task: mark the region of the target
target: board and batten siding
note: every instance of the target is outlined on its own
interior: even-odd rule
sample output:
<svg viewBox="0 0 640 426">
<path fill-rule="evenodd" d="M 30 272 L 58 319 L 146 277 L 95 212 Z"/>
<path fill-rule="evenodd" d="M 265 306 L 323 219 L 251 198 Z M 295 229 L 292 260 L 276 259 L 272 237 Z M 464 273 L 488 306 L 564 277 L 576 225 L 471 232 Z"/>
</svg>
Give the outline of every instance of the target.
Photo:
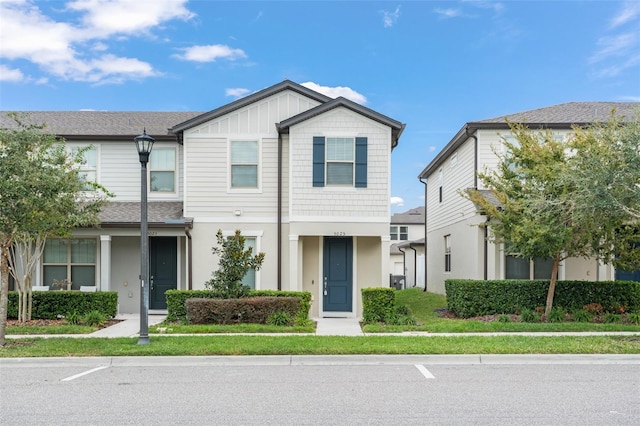
<svg viewBox="0 0 640 426">
<path fill-rule="evenodd" d="M 391 132 L 390 128 L 345 108 L 337 108 L 291 127 L 290 133 L 290 166 L 291 174 L 289 207 L 292 221 L 334 221 L 340 218 L 355 222 L 389 222 Z M 367 184 L 365 188 L 343 187 L 313 187 L 313 136 L 336 137 L 367 137 Z"/>
<path fill-rule="evenodd" d="M 427 226 L 427 233 L 464 220 L 475 213 L 474 205 L 463 197 L 460 192 L 474 186 L 475 159 L 474 155 L 475 145 L 473 138 L 469 138 L 436 169 L 432 173 L 427 180 L 427 198 L 426 205 L 428 221 Z M 439 197 L 440 179 L 440 170 L 442 170 L 442 203 Z"/>
<path fill-rule="evenodd" d="M 184 137 L 186 173 L 185 183 L 187 196 L 185 200 L 185 215 L 199 219 L 207 218 L 213 220 L 235 218 L 240 221 L 245 220 L 260 220 L 273 222 L 277 221 L 278 177 L 278 134 L 276 128 L 276 123 L 305 111 L 318 105 L 318 103 L 291 91 L 285 91 L 205 123 L 186 131 Z M 259 140 L 259 190 L 231 190 L 229 182 L 229 144 L 231 140 Z M 283 138 L 283 206 L 287 206 L 288 147 L 286 134 Z M 241 210 L 241 216 L 235 217 L 235 210 Z"/>
</svg>

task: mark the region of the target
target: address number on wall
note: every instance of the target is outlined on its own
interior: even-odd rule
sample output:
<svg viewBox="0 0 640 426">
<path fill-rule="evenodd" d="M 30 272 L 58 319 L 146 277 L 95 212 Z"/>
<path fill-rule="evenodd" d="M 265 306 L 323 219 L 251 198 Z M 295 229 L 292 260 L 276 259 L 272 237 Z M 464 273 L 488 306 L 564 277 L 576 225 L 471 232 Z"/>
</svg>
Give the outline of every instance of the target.
<svg viewBox="0 0 640 426">
<path fill-rule="evenodd" d="M 336 231 L 335 233 L 334 231 L 334 236 L 346 236 L 346 232 L 340 231 Z"/>
</svg>

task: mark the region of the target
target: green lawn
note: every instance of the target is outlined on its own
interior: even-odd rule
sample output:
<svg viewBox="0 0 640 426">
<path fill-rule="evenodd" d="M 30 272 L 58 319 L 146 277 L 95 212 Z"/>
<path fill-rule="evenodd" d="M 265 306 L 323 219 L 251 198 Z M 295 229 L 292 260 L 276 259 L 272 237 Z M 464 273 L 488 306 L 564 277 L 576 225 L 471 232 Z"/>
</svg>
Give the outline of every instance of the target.
<svg viewBox="0 0 640 426">
<path fill-rule="evenodd" d="M 0 349 L 0 357 L 57 357 L 80 356 L 192 356 L 215 355 L 308 355 L 373 354 L 640 354 L 640 337 L 613 337 L 607 336 L 581 337 L 473 336 L 462 337 L 370 336 L 347 337 L 343 336 L 297 336 L 285 335 L 277 336 L 247 335 L 233 336 L 225 335 L 189 336 L 153 335 L 149 345 L 139 346 L 136 338 L 99 339 L 95 338 L 32 338 L 15 340 L 9 339 L 6 346 Z"/>
<path fill-rule="evenodd" d="M 369 333 L 384 332 L 419 331 L 438 333 L 451 332 L 455 333 L 474 332 L 569 332 L 592 331 L 596 332 L 615 331 L 629 331 L 640 332 L 640 325 L 613 323 L 606 324 L 598 323 L 565 322 L 559 323 L 533 323 L 511 322 L 488 322 L 465 319 L 449 319 L 439 317 L 436 311 L 447 307 L 446 298 L 442 295 L 426 292 L 418 288 L 413 288 L 396 292 L 396 303 L 408 306 L 419 325 L 413 326 L 396 326 L 372 324 L 364 326 L 364 331 Z"/>
</svg>

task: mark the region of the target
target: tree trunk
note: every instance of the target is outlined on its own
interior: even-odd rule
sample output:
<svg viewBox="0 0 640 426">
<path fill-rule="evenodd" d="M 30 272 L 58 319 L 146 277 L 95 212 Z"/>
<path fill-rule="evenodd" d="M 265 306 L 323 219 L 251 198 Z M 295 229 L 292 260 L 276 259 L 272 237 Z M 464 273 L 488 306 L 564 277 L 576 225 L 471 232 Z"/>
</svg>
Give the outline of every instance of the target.
<svg viewBox="0 0 640 426">
<path fill-rule="evenodd" d="M 548 318 L 552 309 L 555 291 L 560 260 L 560 256 L 555 256 L 553 260 L 552 267 L 550 282 L 546 300 L 545 313 L 545 317 Z"/>
<path fill-rule="evenodd" d="M 31 279 L 29 276 L 25 281 L 25 288 L 27 289 L 28 293 L 28 298 L 27 315 L 26 320 L 29 321 L 32 319 L 32 314 L 33 296 L 33 292 Z"/>
<path fill-rule="evenodd" d="M 6 242 L 2 241 L 0 248 L 0 275 L 2 284 L 0 290 L 0 346 L 5 346 L 6 342 L 5 335 L 6 337 L 6 332 L 8 308 L 8 284 L 9 280 L 8 253 L 8 248 Z"/>
</svg>

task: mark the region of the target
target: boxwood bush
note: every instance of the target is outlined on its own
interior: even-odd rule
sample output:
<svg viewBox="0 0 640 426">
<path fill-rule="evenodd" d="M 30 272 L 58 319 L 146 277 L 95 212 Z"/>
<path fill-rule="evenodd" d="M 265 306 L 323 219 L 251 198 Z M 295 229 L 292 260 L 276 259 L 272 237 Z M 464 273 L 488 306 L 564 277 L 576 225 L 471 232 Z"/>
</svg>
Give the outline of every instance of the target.
<svg viewBox="0 0 640 426">
<path fill-rule="evenodd" d="M 193 298 L 215 298 L 214 292 L 210 290 L 167 290 L 165 293 L 167 304 L 167 321 L 171 322 L 186 321 L 187 315 L 186 304 L 186 300 Z M 300 309 L 296 316 L 296 320 L 303 321 L 308 319 L 311 303 L 311 293 L 307 292 L 269 290 L 268 290 L 253 290 L 249 293 L 249 297 L 259 297 L 263 296 L 272 297 L 297 297 L 301 299 Z"/>
<path fill-rule="evenodd" d="M 363 317 L 363 322 L 368 323 L 383 322 L 393 314 L 395 309 L 395 288 L 379 287 L 374 288 L 368 288 L 362 289 Z"/>
<path fill-rule="evenodd" d="M 118 297 L 118 293 L 113 291 L 103 292 L 57 291 L 33 291 L 32 319 L 55 319 L 61 316 L 66 316 L 72 314 L 76 314 L 81 316 L 93 311 L 97 311 L 103 314 L 108 318 L 112 318 L 117 315 Z M 18 302 L 19 296 L 17 291 L 10 291 L 8 294 L 8 304 L 7 317 L 15 320 L 18 316 Z"/>
<path fill-rule="evenodd" d="M 545 306 L 549 280 L 471 280 L 451 279 L 445 281 L 448 308 L 457 315 L 464 318 L 485 315 L 508 313 L 519 313 L 524 309 L 534 310 L 538 307 Z M 576 311 L 587 305 L 594 303 L 602 305 L 607 312 L 640 312 L 640 283 L 629 281 L 557 281 L 553 305 L 571 311 Z"/>
<path fill-rule="evenodd" d="M 260 296 L 258 297 L 251 297 L 228 299 L 196 298 L 190 298 L 186 300 L 186 310 L 189 324 L 267 324 L 268 319 L 276 314 L 285 314 L 290 318 L 295 317 L 300 310 L 301 297 L 284 297 Z"/>
</svg>

